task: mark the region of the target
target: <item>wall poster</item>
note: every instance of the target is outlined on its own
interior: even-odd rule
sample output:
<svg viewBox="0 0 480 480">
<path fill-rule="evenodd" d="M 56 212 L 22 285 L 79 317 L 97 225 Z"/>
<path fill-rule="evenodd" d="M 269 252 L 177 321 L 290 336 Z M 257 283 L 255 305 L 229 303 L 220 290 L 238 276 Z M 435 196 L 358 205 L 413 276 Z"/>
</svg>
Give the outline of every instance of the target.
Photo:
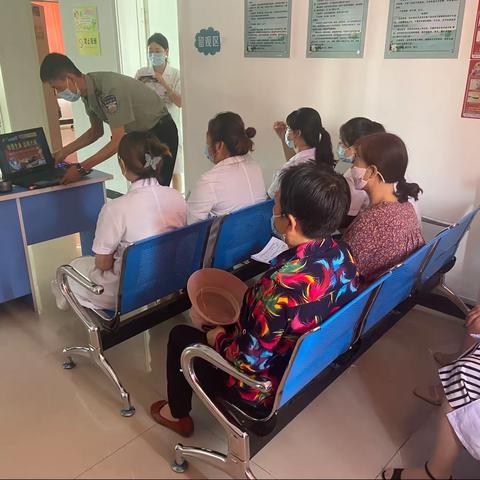
<svg viewBox="0 0 480 480">
<path fill-rule="evenodd" d="M 364 42 L 368 8 L 368 0 L 310 0 L 307 47 L 307 57 L 363 57 Z"/>
<path fill-rule="evenodd" d="M 80 55 L 93 56 L 101 56 L 97 10 L 96 6 L 90 6 L 88 7 L 79 7 L 73 9 L 75 34 L 77 46 L 77 49 Z"/>
<path fill-rule="evenodd" d="M 463 108 L 462 111 L 462 117 L 467 118 L 475 118 L 480 119 L 480 60 L 475 59 L 471 59 L 469 65 L 469 69 L 466 89 Z"/>
<path fill-rule="evenodd" d="M 479 0 L 479 4 L 478 6 L 475 26 L 474 31 L 474 36 L 472 45 L 471 58 L 474 59 L 480 59 L 480 0 Z"/>
<path fill-rule="evenodd" d="M 461 35 L 465 0 L 390 0 L 390 7 L 385 54 L 385 58 L 457 58 Z"/>
<path fill-rule="evenodd" d="M 290 57 L 290 52 L 291 10 L 291 0 L 245 0 L 245 57 Z"/>
</svg>

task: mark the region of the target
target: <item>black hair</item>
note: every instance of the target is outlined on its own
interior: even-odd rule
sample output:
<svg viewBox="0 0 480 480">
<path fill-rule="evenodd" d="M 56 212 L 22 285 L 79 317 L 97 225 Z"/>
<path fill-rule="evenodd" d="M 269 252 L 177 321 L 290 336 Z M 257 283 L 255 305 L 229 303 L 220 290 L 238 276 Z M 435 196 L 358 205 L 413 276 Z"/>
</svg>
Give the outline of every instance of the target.
<svg viewBox="0 0 480 480">
<path fill-rule="evenodd" d="M 320 166 L 334 168 L 335 163 L 330 135 L 323 126 L 320 115 L 314 108 L 304 107 L 290 113 L 287 117 L 286 122 L 288 127 L 292 130 L 299 130 L 304 141 L 312 148 L 315 148 L 315 161 Z"/>
<path fill-rule="evenodd" d="M 123 136 L 120 142 L 118 150 L 118 155 L 123 161 L 128 170 L 142 179 L 155 177 L 161 185 L 165 185 L 165 176 L 169 164 L 173 161 L 171 153 L 168 147 L 164 144 L 154 135 L 148 132 L 131 132 Z M 160 157 L 154 168 L 151 166 L 145 166 L 149 155 L 151 158 Z"/>
<path fill-rule="evenodd" d="M 338 173 L 320 167 L 314 162 L 308 162 L 285 169 L 280 178 L 280 204 L 282 216 L 290 214 L 296 218 L 304 235 L 312 239 L 318 239 L 330 236 L 338 229 L 348 211 L 350 204 L 350 190 L 344 177 Z"/>
<path fill-rule="evenodd" d="M 244 155 L 253 150 L 254 143 L 251 139 L 256 135 L 256 131 L 253 127 L 245 128 L 245 124 L 239 114 L 231 112 L 218 113 L 214 118 L 209 121 L 207 132 L 213 143 L 219 142 L 223 142 L 231 155 L 236 156 Z"/>
<path fill-rule="evenodd" d="M 404 142 L 396 135 L 389 133 L 377 133 L 360 138 L 354 145 L 358 156 L 368 165 L 375 166 L 378 170 L 386 183 L 397 183 L 395 195 L 398 197 L 399 202 L 403 203 L 407 201 L 409 197 L 418 200 L 419 194 L 424 192 L 417 183 L 407 183 L 405 177 L 406 170 L 408 165 L 408 153 Z"/>
<path fill-rule="evenodd" d="M 168 40 L 163 34 L 159 33 L 155 33 L 149 37 L 147 41 L 147 45 L 148 47 L 151 43 L 155 43 L 167 50 L 169 49 L 169 44 Z"/>
<path fill-rule="evenodd" d="M 78 77 L 82 76 L 82 73 L 68 57 L 59 53 L 50 53 L 43 59 L 40 69 L 40 78 L 43 83 L 50 81 L 53 81 L 65 78 L 67 74 L 72 74 Z"/>
<path fill-rule="evenodd" d="M 364 117 L 354 117 L 340 127 L 340 138 L 343 144 L 347 147 L 353 146 L 355 142 L 364 136 L 376 133 L 385 133 L 385 129 L 383 125 Z"/>
</svg>

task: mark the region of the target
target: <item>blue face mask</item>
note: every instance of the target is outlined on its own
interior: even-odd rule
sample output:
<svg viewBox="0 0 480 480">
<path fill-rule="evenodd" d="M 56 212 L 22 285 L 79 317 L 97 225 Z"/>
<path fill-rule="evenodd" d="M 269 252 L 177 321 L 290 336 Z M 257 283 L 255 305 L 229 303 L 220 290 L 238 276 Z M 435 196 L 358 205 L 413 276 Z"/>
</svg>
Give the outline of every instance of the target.
<svg viewBox="0 0 480 480">
<path fill-rule="evenodd" d="M 343 144 L 341 143 L 339 143 L 337 149 L 337 156 L 339 161 L 341 161 L 349 163 L 353 163 L 353 157 L 351 156 L 347 156 L 346 154 L 346 150 Z"/>
<path fill-rule="evenodd" d="M 288 138 L 288 129 L 285 133 L 285 143 L 289 149 L 294 149 L 295 146 L 293 141 L 292 140 Z"/>
<path fill-rule="evenodd" d="M 149 53 L 149 59 L 153 67 L 161 66 L 166 62 L 166 58 L 165 54 L 161 53 Z"/>
<path fill-rule="evenodd" d="M 210 153 L 209 150 L 208 145 L 205 145 L 204 154 L 207 159 L 212 163 L 214 164 L 215 163 L 214 159 Z"/>
<path fill-rule="evenodd" d="M 81 96 L 80 92 L 73 92 L 68 88 L 65 89 L 65 90 L 57 92 L 57 98 L 65 100 L 70 102 L 74 102 L 78 101 L 81 97 Z M 67 81 L 67 88 L 68 86 L 68 79 Z"/>
</svg>

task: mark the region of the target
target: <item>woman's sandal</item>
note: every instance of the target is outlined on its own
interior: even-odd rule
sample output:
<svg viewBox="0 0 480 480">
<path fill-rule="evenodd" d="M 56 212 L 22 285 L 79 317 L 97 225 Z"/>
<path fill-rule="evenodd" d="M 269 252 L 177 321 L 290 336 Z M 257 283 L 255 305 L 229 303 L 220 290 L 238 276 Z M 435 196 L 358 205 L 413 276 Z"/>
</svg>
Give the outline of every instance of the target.
<svg viewBox="0 0 480 480">
<path fill-rule="evenodd" d="M 441 406 L 444 398 L 444 391 L 442 385 L 431 385 L 429 386 L 425 386 L 417 387 L 413 390 L 413 394 L 419 398 L 435 406 Z"/>
<path fill-rule="evenodd" d="M 401 478 L 402 472 L 406 469 L 399 468 L 395 468 L 393 471 L 392 477 L 389 479 L 385 476 L 385 469 L 382 473 L 382 479 L 384 480 L 402 480 L 402 476 Z M 426 461 L 424 466 L 425 472 L 426 472 L 428 477 L 432 480 L 437 480 L 431 473 L 428 467 L 428 461 Z M 450 477 L 450 480 L 452 480 L 453 477 Z"/>
</svg>

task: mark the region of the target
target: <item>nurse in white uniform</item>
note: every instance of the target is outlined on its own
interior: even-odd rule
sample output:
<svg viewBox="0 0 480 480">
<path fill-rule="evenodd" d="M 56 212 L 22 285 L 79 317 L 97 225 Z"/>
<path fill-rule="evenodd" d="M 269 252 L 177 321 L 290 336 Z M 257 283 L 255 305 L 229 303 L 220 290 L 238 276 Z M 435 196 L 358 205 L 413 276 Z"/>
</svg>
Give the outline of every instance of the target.
<svg viewBox="0 0 480 480">
<path fill-rule="evenodd" d="M 161 33 L 155 33 L 147 40 L 148 55 L 150 66 L 144 67 L 138 70 L 135 77 L 157 93 L 164 100 L 169 112 L 177 126 L 179 134 L 181 136 L 181 121 L 180 110 L 182 104 L 180 74 L 179 70 L 171 66 L 168 59 L 169 55 L 169 43 L 167 38 Z M 183 160 L 182 143 L 181 138 L 179 140 L 179 146 L 172 183 L 173 187 L 181 192 L 182 186 Z"/>
<path fill-rule="evenodd" d="M 266 200 L 266 190 L 261 167 L 249 156 L 254 146 L 252 139 L 256 133 L 254 128 L 245 128 L 244 122 L 239 115 L 232 112 L 226 112 L 219 114 L 209 122 L 206 140 L 205 154 L 214 166 L 209 171 L 202 175 L 188 199 L 188 224 L 194 223 L 215 216 L 221 216 L 250 205 Z"/>
<path fill-rule="evenodd" d="M 318 112 L 311 108 L 305 107 L 297 110 L 289 114 L 285 122 L 281 121 L 274 122 L 274 129 L 281 141 L 284 152 L 286 163 L 275 173 L 273 181 L 268 191 L 268 196 L 273 199 L 279 188 L 279 178 L 282 171 L 292 166 L 310 161 L 314 161 L 319 165 L 333 170 L 335 164 L 330 136 L 322 124 L 321 118 Z"/>
<path fill-rule="evenodd" d="M 168 148 L 155 137 L 147 132 L 133 132 L 124 136 L 119 145 L 118 153 L 120 166 L 123 174 L 131 184 L 127 194 L 106 203 L 99 214 L 93 247 L 94 256 L 87 256 L 74 259 L 70 264 L 94 282 L 104 287 L 104 293 L 96 296 L 74 282 L 70 282 L 70 286 L 80 304 L 88 308 L 115 310 L 123 255 L 126 248 L 133 243 L 186 225 L 186 203 L 181 194 L 172 188 L 160 185 L 157 179 L 161 177 L 164 160 L 169 154 Z M 55 281 L 52 281 L 52 290 L 56 298 L 58 307 L 63 310 L 68 308 L 68 304 L 61 293 Z"/>
</svg>

